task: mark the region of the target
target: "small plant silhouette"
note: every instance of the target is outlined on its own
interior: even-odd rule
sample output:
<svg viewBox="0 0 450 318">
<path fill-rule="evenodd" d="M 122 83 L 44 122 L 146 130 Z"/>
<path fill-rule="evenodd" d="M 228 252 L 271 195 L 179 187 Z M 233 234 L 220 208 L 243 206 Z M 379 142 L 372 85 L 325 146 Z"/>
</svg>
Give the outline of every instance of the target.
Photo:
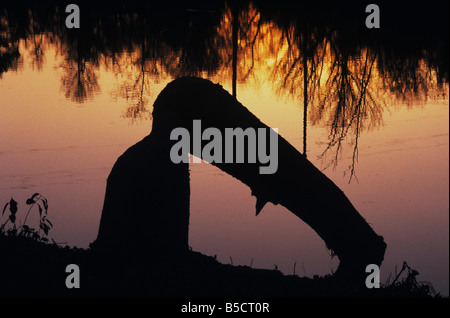
<svg viewBox="0 0 450 318">
<path fill-rule="evenodd" d="M 26 200 L 26 205 L 30 205 L 22 225 L 17 226 L 16 223 L 17 218 L 16 216 L 18 209 L 18 203 L 11 197 L 10 201 L 6 203 L 4 207 L 3 206 L 2 217 L 3 217 L 8 206 L 10 214 L 4 223 L 0 227 L 0 235 L 8 236 L 25 237 L 38 241 L 44 242 L 48 242 L 48 233 L 53 226 L 53 225 L 47 217 L 48 211 L 48 201 L 44 196 L 38 193 L 34 193 L 31 197 Z M 38 207 L 39 217 L 39 229 L 37 230 L 27 225 L 26 222 L 31 211 L 36 206 Z M 13 224 L 7 230 L 6 227 L 8 223 Z"/>
</svg>

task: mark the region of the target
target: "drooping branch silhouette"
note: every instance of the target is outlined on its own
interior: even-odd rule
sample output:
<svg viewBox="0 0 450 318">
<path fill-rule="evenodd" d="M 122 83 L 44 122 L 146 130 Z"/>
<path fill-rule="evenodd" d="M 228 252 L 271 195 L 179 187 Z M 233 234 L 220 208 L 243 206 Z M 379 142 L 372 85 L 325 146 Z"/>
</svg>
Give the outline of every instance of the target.
<svg viewBox="0 0 450 318">
<path fill-rule="evenodd" d="M 19 42 L 22 36 L 24 36 L 20 29 L 20 25 L 17 21 L 20 17 L 15 16 L 8 12 L 4 12 L 3 16 L 0 12 L 0 80 L 3 74 L 11 69 L 16 70 L 20 67 L 21 63 L 20 62 L 22 58 L 19 49 Z"/>
<path fill-rule="evenodd" d="M 151 76 L 159 76 L 159 70 L 149 59 L 149 45 L 144 38 L 136 53 L 137 57 L 128 57 L 133 60 L 125 72 L 124 70 L 122 74 L 126 75 L 127 79 L 123 81 L 114 93 L 122 97 L 129 103 L 123 116 L 126 118 L 131 118 L 132 122 L 136 121 L 138 119 L 150 118 L 150 112 L 147 108 L 148 101 L 148 97 L 150 94 Z"/>
<path fill-rule="evenodd" d="M 330 126 L 329 141 L 327 148 L 323 151 L 322 156 L 334 148 L 334 159 L 332 163 L 335 167 L 338 161 L 338 157 L 344 142 L 348 135 L 354 136 L 352 162 L 349 169 L 350 173 L 349 182 L 355 177 L 355 163 L 357 159 L 358 151 L 358 140 L 362 130 L 367 127 L 365 125 L 378 127 L 382 122 L 382 115 L 386 101 L 378 97 L 376 85 L 371 84 L 371 78 L 376 58 L 376 52 L 362 52 L 359 59 L 352 59 L 344 53 L 336 52 L 335 47 L 332 45 L 336 58 L 336 62 L 330 70 L 330 76 L 323 88 L 327 91 L 319 102 L 320 107 L 326 108 L 329 117 L 328 121 Z"/>
<path fill-rule="evenodd" d="M 364 128 L 376 127 L 382 123 L 382 113 L 386 102 L 384 98 L 380 98 L 377 85 L 371 81 L 375 63 L 377 59 L 377 53 L 367 49 L 362 51 L 357 56 L 357 49 L 352 47 L 347 43 L 341 43 L 349 39 L 343 39 L 336 33 L 330 34 L 323 30 L 318 29 L 310 30 L 310 26 L 305 23 L 296 27 L 288 26 L 283 33 L 284 40 L 288 47 L 278 60 L 273 69 L 272 77 L 276 90 L 282 94 L 287 91 L 296 100 L 300 101 L 303 108 L 303 154 L 306 155 L 307 133 L 307 124 L 314 125 L 325 123 L 329 128 L 329 137 L 328 144 L 321 156 L 323 160 L 326 154 L 333 150 L 334 156 L 329 165 L 337 166 L 338 159 L 345 140 L 354 137 L 352 162 L 349 169 L 350 173 L 349 181 L 354 177 L 358 151 L 358 139 Z"/>
<path fill-rule="evenodd" d="M 84 34 L 77 31 L 69 34 L 63 43 L 61 43 L 62 49 L 65 53 L 65 62 L 60 66 L 63 70 L 63 74 L 61 77 L 61 90 L 65 92 L 65 97 L 79 104 L 83 103 L 87 100 L 93 98 L 95 94 L 100 92 L 97 73 L 98 67 L 98 55 L 91 49 L 91 45 L 85 41 Z"/>
</svg>

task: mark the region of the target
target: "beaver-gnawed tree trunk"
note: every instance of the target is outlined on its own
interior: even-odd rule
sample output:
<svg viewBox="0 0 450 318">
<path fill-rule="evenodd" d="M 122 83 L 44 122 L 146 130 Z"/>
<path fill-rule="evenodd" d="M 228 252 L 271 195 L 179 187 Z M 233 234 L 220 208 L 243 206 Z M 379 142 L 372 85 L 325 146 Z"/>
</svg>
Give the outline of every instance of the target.
<svg viewBox="0 0 450 318">
<path fill-rule="evenodd" d="M 158 136 L 157 132 L 152 132 L 150 135 L 131 147 L 122 155 L 117 160 L 108 178 L 104 203 L 97 240 L 94 244 L 97 248 L 110 250 L 114 252 L 126 250 L 147 250 L 149 255 L 176 254 L 188 250 L 188 237 L 190 194 L 189 175 L 188 164 L 174 164 L 170 159 L 169 153 L 171 146 L 164 138 Z"/>
<path fill-rule="evenodd" d="M 170 133 L 175 128 L 182 127 L 188 129 L 192 138 L 193 120 L 199 119 L 203 128 L 214 127 L 219 129 L 224 137 L 225 128 L 269 128 L 220 86 L 200 78 L 184 77 L 169 83 L 155 101 L 153 115 L 153 126 L 151 134 L 125 152 L 117 161 L 109 177 L 96 246 L 132 245 L 137 244 L 146 246 L 150 249 L 175 253 L 188 249 L 189 201 L 189 174 L 187 164 L 175 164 L 171 162 L 169 152 L 175 141 L 170 141 Z M 278 135 L 278 170 L 273 174 L 259 174 L 260 163 L 212 163 L 250 187 L 257 200 L 257 211 L 267 202 L 283 205 L 315 230 L 340 260 L 339 272 L 361 277 L 367 264 L 381 265 L 386 247 L 382 237 L 377 235 L 338 187 L 283 138 Z"/>
</svg>

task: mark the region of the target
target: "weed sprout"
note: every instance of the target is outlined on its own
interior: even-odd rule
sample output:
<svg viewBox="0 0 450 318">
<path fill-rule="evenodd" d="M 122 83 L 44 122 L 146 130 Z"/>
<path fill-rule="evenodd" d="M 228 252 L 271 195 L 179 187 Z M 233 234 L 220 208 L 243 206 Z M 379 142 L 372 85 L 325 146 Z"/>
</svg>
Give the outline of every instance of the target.
<svg viewBox="0 0 450 318">
<path fill-rule="evenodd" d="M 18 203 L 12 198 L 3 206 L 2 217 L 3 217 L 8 207 L 10 213 L 7 219 L 0 227 L 0 235 L 9 236 L 26 237 L 38 241 L 47 242 L 48 231 L 54 226 L 47 217 L 48 213 L 48 201 L 44 196 L 38 193 L 34 193 L 31 197 L 26 200 L 26 203 L 29 207 L 23 223 L 17 227 L 16 223 L 17 219 L 16 215 L 18 210 Z M 27 225 L 26 222 L 31 211 L 36 205 L 39 213 L 39 229 L 37 230 Z M 7 229 L 5 228 L 9 222 L 13 225 Z"/>
</svg>

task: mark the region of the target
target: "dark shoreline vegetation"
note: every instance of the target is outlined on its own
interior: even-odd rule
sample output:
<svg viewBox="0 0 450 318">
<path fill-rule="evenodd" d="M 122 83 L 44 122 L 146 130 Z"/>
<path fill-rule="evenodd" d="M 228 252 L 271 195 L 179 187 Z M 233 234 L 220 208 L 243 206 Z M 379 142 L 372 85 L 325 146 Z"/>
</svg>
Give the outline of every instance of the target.
<svg viewBox="0 0 450 318">
<path fill-rule="evenodd" d="M 96 297 L 213 298 L 368 298 L 441 298 L 440 294 L 435 292 L 431 284 L 417 281 L 419 273 L 404 263 L 401 269 L 377 289 L 369 289 L 365 286 L 358 286 L 338 279 L 331 274 L 321 277 L 316 275 L 312 278 L 283 274 L 276 268 L 272 270 L 218 263 L 215 257 L 207 256 L 191 250 L 182 255 L 169 255 L 161 256 L 141 247 L 134 249 L 94 249 L 92 245 L 86 249 L 60 245 L 52 239 L 50 244 L 47 236 L 51 228 L 46 226 L 48 203 L 43 195 L 35 193 L 25 202 L 29 207 L 22 225 L 16 227 L 18 209 L 17 202 L 12 199 L 4 206 L 2 214 L 4 222 L 0 228 L 0 250 L 3 256 L 0 265 L 0 273 L 3 273 L 0 285 L 0 297 L 12 298 L 21 297 L 47 297 L 56 298 L 85 297 Z M 80 288 L 67 288 L 66 281 L 71 272 L 65 268 L 70 264 L 76 264 L 80 270 Z M 40 214 L 40 228 L 47 229 L 41 234 L 30 227 L 24 230 L 26 220 L 31 212 Z M 9 222 L 10 226 L 4 226 Z"/>
<path fill-rule="evenodd" d="M 184 258 L 151 260 L 151 251 L 141 251 L 141 254 L 148 253 L 148 258 L 138 254 L 118 255 L 96 253 L 90 249 L 82 249 L 41 242 L 22 237 L 11 237 L 0 234 L 0 249 L 3 255 L 0 266 L 2 277 L 0 287 L 0 297 L 8 298 L 25 297 L 39 298 L 102 297 L 203 298 L 284 298 L 295 299 L 330 298 L 441 298 L 441 294 L 436 294 L 429 283 L 418 282 L 417 277 L 418 273 L 406 265 L 393 278 L 391 282 L 382 283 L 380 289 L 369 289 L 364 286 L 353 286 L 335 279 L 331 274 L 323 277 L 315 276 L 311 278 L 294 275 L 284 275 L 279 270 L 258 269 L 247 266 L 236 266 L 220 263 L 213 257 L 190 251 Z M 68 275 L 65 271 L 68 264 L 77 264 L 80 269 L 80 289 L 66 289 L 65 282 Z"/>
</svg>

